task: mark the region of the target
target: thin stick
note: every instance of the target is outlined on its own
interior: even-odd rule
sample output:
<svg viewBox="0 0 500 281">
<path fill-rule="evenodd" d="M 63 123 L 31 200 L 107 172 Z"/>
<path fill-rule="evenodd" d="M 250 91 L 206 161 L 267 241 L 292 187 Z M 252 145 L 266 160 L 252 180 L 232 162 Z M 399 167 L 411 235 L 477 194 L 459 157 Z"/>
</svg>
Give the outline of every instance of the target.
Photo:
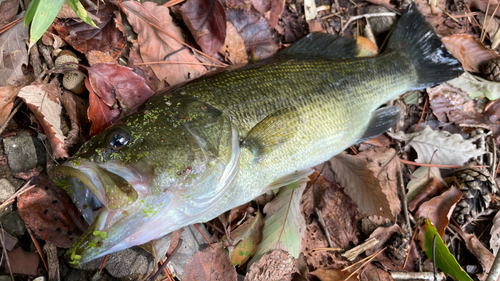
<svg viewBox="0 0 500 281">
<path fill-rule="evenodd" d="M 0 205 L 0 214 L 4 208 L 8 205 L 14 202 L 15 198 L 21 195 L 26 192 L 35 187 L 35 185 L 33 185 L 29 186 L 30 182 L 29 180 L 25 185 L 21 188 L 8 199 Z"/>
<path fill-rule="evenodd" d="M 22 16 L 22 17 L 7 24 L 1 29 L 0 30 L 0 34 L 1 34 L 9 29 L 14 26 L 21 21 L 24 20 L 24 16 Z"/>
<path fill-rule="evenodd" d="M 171 61 L 163 61 L 159 62 L 155 62 L 137 63 L 133 64 L 138 66 L 142 65 L 146 65 L 163 64 L 180 64 L 197 65 L 202 65 L 206 66 L 219 67 L 223 68 L 227 66 L 208 64 L 210 63 L 193 62 L 189 62 Z"/>
<path fill-rule="evenodd" d="M 185 1 L 186 0 L 173 0 L 168 2 L 164 4 L 163 5 L 163 6 L 168 8 L 181 3 Z"/>
<path fill-rule="evenodd" d="M 422 111 L 422 113 L 418 122 L 415 128 L 414 132 L 416 132 L 418 129 L 423 119 L 425 112 L 426 109 L 428 104 L 428 98 L 426 97 Z"/>
<path fill-rule="evenodd" d="M 4 239 L 4 231 L 3 227 L 0 222 L 1 235 L 0 233 L 0 243 L 1 243 L 4 255 L 5 255 L 7 264 L 11 278 L 12 281 L 15 281 L 11 268 L 10 263 L 6 249 Z"/>
<path fill-rule="evenodd" d="M 341 31 L 341 33 L 343 33 L 349 24 L 356 20 L 363 18 L 365 18 L 367 19 L 371 17 L 391 17 L 396 16 L 396 14 L 392 12 L 384 12 L 386 13 L 381 13 L 367 14 L 355 16 L 351 17 L 342 28 Z"/>
<path fill-rule="evenodd" d="M 215 250 L 209 241 L 205 236 L 201 230 L 200 230 L 196 224 L 193 225 L 203 237 L 205 240 L 213 250 Z"/>
<path fill-rule="evenodd" d="M 6 120 L 5 122 L 0 129 L 0 135 L 1 135 L 7 126 L 10 121 L 14 116 L 23 104 L 22 99 L 19 103 L 9 115 Z"/>
<path fill-rule="evenodd" d="M 165 274 L 169 280 L 169 281 L 173 281 L 173 280 L 169 271 L 166 267 L 162 270 L 164 270 Z M 159 263 L 160 261 L 160 265 L 163 265 L 163 263 L 160 259 Z"/>
<path fill-rule="evenodd" d="M 47 272 L 49 272 L 48 266 L 46 261 L 43 255 L 43 253 L 36 239 L 33 234 L 29 228 L 30 227 L 26 227 L 27 230 L 37 250 Z"/>
<path fill-rule="evenodd" d="M 420 219 L 416 226 L 413 234 L 412 237 L 409 247 L 408 252 L 407 250 L 407 255 L 405 259 L 404 266 L 403 264 L 403 269 L 405 268 L 410 254 L 410 252 L 412 248 L 412 246 L 414 242 L 414 240 L 416 236 L 416 234 L 418 230 L 418 228 L 420 224 Z"/>
<path fill-rule="evenodd" d="M 166 266 L 170 261 L 175 254 L 179 249 L 183 241 L 182 236 L 179 240 L 177 245 L 170 256 L 167 259 L 160 267 L 153 277 L 149 280 L 151 281 L 155 281 L 158 278 L 161 273 L 161 272 Z"/>
<path fill-rule="evenodd" d="M 435 164 L 419 163 L 402 159 L 400 157 L 400 162 L 406 164 L 418 166 L 430 167 L 434 167 L 446 169 L 452 169 L 461 168 L 464 166 L 453 165 Z M 475 168 L 486 168 L 489 166 L 483 165 L 478 165 L 474 166 L 471 167 Z"/>
<path fill-rule="evenodd" d="M 348 276 L 345 280 L 349 280 L 353 275 L 366 265 L 378 255 L 386 249 L 386 247 L 385 247 L 378 252 L 372 255 L 369 260 L 368 260 L 361 265 L 360 268 L 359 268 Z"/>
<path fill-rule="evenodd" d="M 107 254 L 104 258 L 99 271 L 99 274 L 101 274 L 102 270 L 103 270 L 108 257 L 108 256 Z"/>
</svg>

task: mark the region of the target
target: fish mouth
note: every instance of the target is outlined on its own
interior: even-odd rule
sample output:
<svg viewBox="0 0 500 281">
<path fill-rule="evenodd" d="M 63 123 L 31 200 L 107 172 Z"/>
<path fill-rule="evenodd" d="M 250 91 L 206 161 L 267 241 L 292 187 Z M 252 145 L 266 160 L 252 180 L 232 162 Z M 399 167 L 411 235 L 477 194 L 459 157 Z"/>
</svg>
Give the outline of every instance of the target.
<svg viewBox="0 0 500 281">
<path fill-rule="evenodd" d="M 111 211 L 120 209 L 129 205 L 137 200 L 138 194 L 129 180 L 135 178 L 128 173 L 126 168 L 116 169 L 112 165 L 102 166 L 87 160 L 79 160 L 67 161 L 53 169 L 49 174 L 51 178 L 58 186 L 62 187 L 71 198 L 89 224 L 92 224 L 94 216 L 93 213 L 101 208 L 105 208 Z M 115 171 L 121 171 L 120 174 Z"/>
<path fill-rule="evenodd" d="M 107 247 L 112 247 L 116 241 L 111 241 L 109 236 L 112 226 L 123 217 L 121 213 L 126 213 L 129 208 L 141 195 L 143 190 L 148 183 L 147 177 L 140 176 L 131 169 L 117 163 L 98 164 L 84 159 L 73 159 L 54 168 L 49 175 L 56 184 L 65 190 L 90 226 L 78 240 L 69 250 L 65 256 L 69 264 L 76 267 L 80 264 L 100 256 Z M 108 246 L 103 247 L 104 243 Z M 136 189 L 140 190 L 139 194 Z"/>
</svg>

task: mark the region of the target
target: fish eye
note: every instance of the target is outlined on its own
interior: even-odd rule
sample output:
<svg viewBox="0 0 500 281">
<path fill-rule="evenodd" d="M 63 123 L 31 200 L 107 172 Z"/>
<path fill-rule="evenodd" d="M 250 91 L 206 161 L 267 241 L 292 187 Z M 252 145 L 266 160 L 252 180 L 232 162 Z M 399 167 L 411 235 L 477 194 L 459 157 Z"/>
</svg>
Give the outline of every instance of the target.
<svg viewBox="0 0 500 281">
<path fill-rule="evenodd" d="M 127 145 L 130 141 L 131 140 L 131 136 L 129 132 L 128 132 L 122 128 L 116 128 L 111 130 L 108 134 L 108 139 L 107 143 L 110 148 L 114 150 L 118 150 L 122 148 Z"/>
</svg>

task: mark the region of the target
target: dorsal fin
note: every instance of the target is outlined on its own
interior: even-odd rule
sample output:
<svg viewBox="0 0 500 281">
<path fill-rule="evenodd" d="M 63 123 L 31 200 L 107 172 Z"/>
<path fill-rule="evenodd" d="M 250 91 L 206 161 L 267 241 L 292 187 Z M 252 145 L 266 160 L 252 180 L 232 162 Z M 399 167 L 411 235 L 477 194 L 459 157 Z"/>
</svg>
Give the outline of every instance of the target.
<svg viewBox="0 0 500 281">
<path fill-rule="evenodd" d="M 346 59 L 355 57 L 356 44 L 356 40 L 351 38 L 347 38 L 336 35 L 316 32 L 317 33 L 311 33 L 306 36 L 279 53 L 279 55 L 288 56 L 292 56 L 295 58 L 300 59 L 321 58 L 333 60 Z"/>
</svg>

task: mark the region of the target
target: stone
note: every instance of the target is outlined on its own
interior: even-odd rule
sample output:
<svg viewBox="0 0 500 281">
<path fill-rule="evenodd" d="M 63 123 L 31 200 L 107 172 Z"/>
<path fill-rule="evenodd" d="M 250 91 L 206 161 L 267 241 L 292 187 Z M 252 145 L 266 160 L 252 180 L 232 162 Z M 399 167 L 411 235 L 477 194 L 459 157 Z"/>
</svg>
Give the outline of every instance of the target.
<svg viewBox="0 0 500 281">
<path fill-rule="evenodd" d="M 208 244 L 201 234 L 192 224 L 187 227 L 185 227 L 182 233 L 183 242 L 177 253 L 173 256 L 171 261 L 169 262 L 173 267 L 177 276 L 180 278 L 182 278 L 184 268 L 188 261 L 198 252 L 202 249 L 208 246 Z M 173 235 L 169 234 L 161 238 L 152 241 L 159 259 L 162 259 L 166 254 L 169 248 L 171 241 L 172 236 Z M 197 224 L 198 227 L 205 236 L 206 237 L 211 237 L 206 228 L 204 224 Z"/>
<path fill-rule="evenodd" d="M 153 271 L 155 267 L 154 257 L 150 253 L 139 247 L 133 247 L 122 251 L 110 254 L 106 260 L 105 268 L 111 276 L 124 280 L 145 280 Z M 102 257 L 82 265 L 80 269 L 84 270 L 99 271 L 104 258 Z"/>
<path fill-rule="evenodd" d="M 373 32 L 375 36 L 377 36 L 385 32 L 386 32 L 390 31 L 395 22 L 395 16 L 392 17 L 388 16 L 381 16 L 377 17 L 370 17 L 368 20 L 371 26 Z M 382 6 L 374 5 L 370 5 L 372 6 L 367 7 L 366 14 L 373 14 L 384 13 L 393 12 Z"/>
<path fill-rule="evenodd" d="M 11 279 L 10 275 L 1 275 L 0 277 L 0 281 L 11 281 Z"/>
<path fill-rule="evenodd" d="M 0 217 L 0 221 L 4 230 L 10 234 L 15 237 L 20 238 L 26 233 L 26 229 L 24 221 L 22 219 L 19 214 L 17 210 L 16 211 L 12 211 Z"/>
<path fill-rule="evenodd" d="M 6 179 L 2 178 L 1 180 L 0 178 L 0 202 L 3 202 L 9 199 L 15 192 L 15 187 Z"/>
<path fill-rule="evenodd" d="M 34 168 L 39 165 L 45 165 L 46 161 L 45 147 L 43 145 L 38 139 L 32 136 L 26 131 L 22 131 L 15 136 L 8 137 L 3 140 L 4 151 L 7 157 L 8 165 L 13 173 L 24 172 Z"/>
</svg>

